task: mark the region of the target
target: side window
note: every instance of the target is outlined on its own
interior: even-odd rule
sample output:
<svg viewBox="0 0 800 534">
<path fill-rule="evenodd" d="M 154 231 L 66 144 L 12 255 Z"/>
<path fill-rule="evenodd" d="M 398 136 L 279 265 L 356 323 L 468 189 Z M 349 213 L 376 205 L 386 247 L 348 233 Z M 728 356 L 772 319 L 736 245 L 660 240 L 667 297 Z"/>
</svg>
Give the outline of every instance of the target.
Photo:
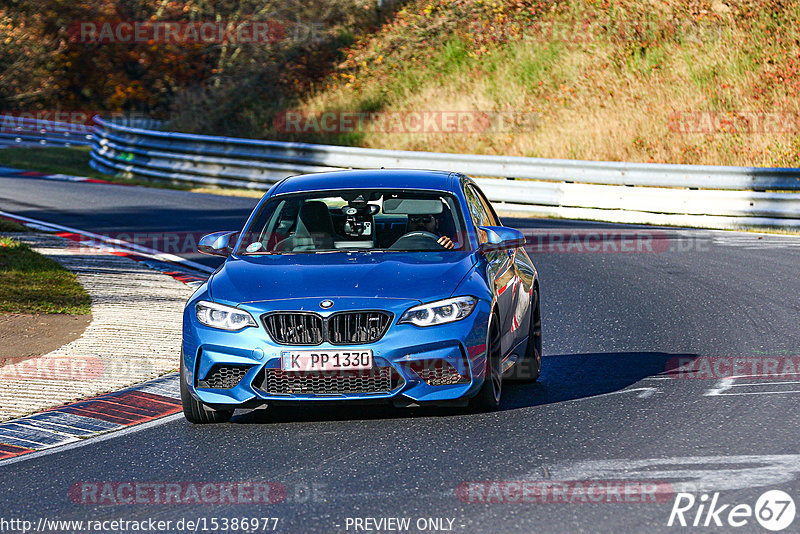
<svg viewBox="0 0 800 534">
<path fill-rule="evenodd" d="M 486 206 L 485 206 L 480 194 L 469 183 L 464 187 L 464 191 L 468 206 L 473 223 L 476 227 L 481 226 L 490 226 L 497 225 L 491 210 L 487 210 Z"/>
<path fill-rule="evenodd" d="M 481 203 L 483 208 L 487 214 L 492 226 L 502 226 L 502 225 L 493 208 L 481 190 L 474 186 L 470 186 L 474 191 Z"/>
</svg>

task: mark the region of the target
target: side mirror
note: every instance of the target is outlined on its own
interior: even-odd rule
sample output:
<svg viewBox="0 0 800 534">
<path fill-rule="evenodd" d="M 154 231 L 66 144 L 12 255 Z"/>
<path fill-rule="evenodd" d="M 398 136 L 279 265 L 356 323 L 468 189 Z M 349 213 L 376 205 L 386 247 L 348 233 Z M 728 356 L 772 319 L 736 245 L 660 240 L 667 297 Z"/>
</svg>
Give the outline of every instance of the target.
<svg viewBox="0 0 800 534">
<path fill-rule="evenodd" d="M 511 249 L 524 246 L 526 239 L 522 232 L 512 228 L 500 226 L 482 226 L 478 228 L 485 233 L 487 241 L 481 244 L 480 248 L 482 252 L 487 252 Z"/>
<path fill-rule="evenodd" d="M 232 253 L 232 248 L 236 240 L 235 236 L 239 232 L 231 231 L 225 232 L 217 232 L 203 236 L 198 243 L 198 251 L 201 253 L 226 257 Z"/>
</svg>

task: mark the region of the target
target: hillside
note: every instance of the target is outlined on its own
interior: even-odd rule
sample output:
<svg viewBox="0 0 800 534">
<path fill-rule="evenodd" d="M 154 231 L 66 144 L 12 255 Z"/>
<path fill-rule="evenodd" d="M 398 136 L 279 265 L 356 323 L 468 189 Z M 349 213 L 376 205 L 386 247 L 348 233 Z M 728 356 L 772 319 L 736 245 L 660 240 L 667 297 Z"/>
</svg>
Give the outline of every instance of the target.
<svg viewBox="0 0 800 534">
<path fill-rule="evenodd" d="M 324 0 L 242 0 L 232 3 L 210 3 L 199 0 L 166 0 L 157 3 L 134 0 L 12 0 L 0 9 L 0 111 L 12 113 L 77 110 L 86 114 L 134 113 L 167 120 L 170 128 L 189 132 L 388 148 L 602 160 L 800 167 L 800 0 Z M 113 20 L 172 25 L 173 20 L 189 28 L 215 20 L 237 27 L 261 21 L 277 31 L 276 38 L 251 42 L 147 40 L 104 43 L 78 38 L 73 28 L 85 21 L 99 26 Z"/>
<path fill-rule="evenodd" d="M 701 0 L 541 1 L 442 0 L 409 2 L 375 32 L 365 36 L 343 52 L 343 59 L 314 89 L 300 96 L 291 109 L 302 110 L 302 121 L 288 122 L 282 113 L 247 133 L 258 137 L 400 149 L 468 152 L 561 158 L 734 165 L 800 166 L 800 73 L 800 10 L 796 1 L 754 0 L 728 4 Z M 446 111 L 475 112 L 491 125 L 450 134 L 433 124 Z M 432 122 L 417 133 L 401 121 L 415 111 Z M 315 127 L 323 112 L 341 112 L 334 128 Z M 344 120 L 361 117 L 355 126 Z"/>
</svg>

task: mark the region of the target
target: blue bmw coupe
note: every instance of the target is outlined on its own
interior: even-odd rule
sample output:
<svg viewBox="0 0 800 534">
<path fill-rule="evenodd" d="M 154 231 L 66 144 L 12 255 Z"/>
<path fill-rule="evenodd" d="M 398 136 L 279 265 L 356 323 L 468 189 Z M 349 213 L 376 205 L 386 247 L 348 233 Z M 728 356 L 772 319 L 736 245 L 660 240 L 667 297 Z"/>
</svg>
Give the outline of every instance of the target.
<svg viewBox="0 0 800 534">
<path fill-rule="evenodd" d="M 190 298 L 184 311 L 180 387 L 185 418 L 194 423 L 227 422 L 236 408 L 297 403 L 392 403 L 397 406 L 469 406 L 477 410 L 496 410 L 500 405 L 504 379 L 536 381 L 541 371 L 541 328 L 538 274 L 525 250 L 522 232 L 502 226 L 492 206 L 472 178 L 453 172 L 398 170 L 362 170 L 319 173 L 289 177 L 272 186 L 256 207 L 241 231 L 212 233 L 200 240 L 199 251 L 227 257 L 223 264 Z"/>
</svg>

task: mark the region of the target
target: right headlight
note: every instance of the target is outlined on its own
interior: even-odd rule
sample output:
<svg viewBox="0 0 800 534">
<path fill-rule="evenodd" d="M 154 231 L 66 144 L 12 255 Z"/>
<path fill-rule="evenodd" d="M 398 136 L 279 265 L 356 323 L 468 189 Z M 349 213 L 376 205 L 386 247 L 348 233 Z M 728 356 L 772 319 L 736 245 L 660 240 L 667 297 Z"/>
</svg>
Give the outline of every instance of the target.
<svg viewBox="0 0 800 534">
<path fill-rule="evenodd" d="M 196 305 L 196 314 L 197 320 L 202 324 L 214 328 L 232 331 L 240 330 L 246 327 L 258 325 L 247 311 L 232 307 L 207 301 L 199 301 Z"/>
<path fill-rule="evenodd" d="M 472 311 L 477 303 L 477 298 L 470 296 L 462 296 L 433 302 L 412 307 L 403 314 L 397 324 L 408 323 L 423 327 L 444 324 L 460 320 L 468 316 Z"/>
</svg>

